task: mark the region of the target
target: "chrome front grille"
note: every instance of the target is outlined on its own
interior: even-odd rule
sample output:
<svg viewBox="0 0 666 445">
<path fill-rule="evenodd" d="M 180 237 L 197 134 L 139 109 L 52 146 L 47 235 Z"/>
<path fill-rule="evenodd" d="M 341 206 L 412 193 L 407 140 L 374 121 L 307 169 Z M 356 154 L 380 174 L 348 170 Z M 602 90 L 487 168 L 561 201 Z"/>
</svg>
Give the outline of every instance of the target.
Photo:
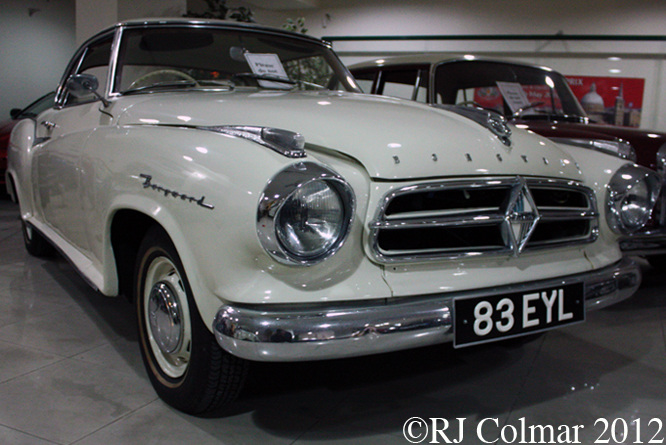
<svg viewBox="0 0 666 445">
<path fill-rule="evenodd" d="M 372 248 L 375 258 L 381 262 L 416 261 L 486 255 L 519 255 L 526 251 L 594 242 L 598 235 L 598 214 L 594 191 L 573 181 L 529 179 L 515 177 L 507 179 L 447 182 L 413 185 L 391 192 L 383 198 L 377 217 L 370 224 Z"/>
</svg>

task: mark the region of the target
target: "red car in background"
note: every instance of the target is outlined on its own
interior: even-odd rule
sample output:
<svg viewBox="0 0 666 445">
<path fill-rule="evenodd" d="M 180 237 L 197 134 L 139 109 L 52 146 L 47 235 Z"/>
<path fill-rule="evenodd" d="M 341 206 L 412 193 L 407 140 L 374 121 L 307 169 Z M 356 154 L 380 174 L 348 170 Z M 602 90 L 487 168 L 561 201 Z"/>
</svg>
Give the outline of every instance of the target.
<svg viewBox="0 0 666 445">
<path fill-rule="evenodd" d="M 0 122 L 0 183 L 4 189 L 5 181 L 5 174 L 7 167 L 7 150 L 12 129 L 20 120 L 28 118 L 34 118 L 43 111 L 54 106 L 55 92 L 51 92 L 36 100 L 23 109 L 19 108 L 12 109 L 10 113 L 11 119 Z"/>
<path fill-rule="evenodd" d="M 480 59 L 467 56 L 444 54 L 425 54 L 375 60 L 349 66 L 363 92 L 414 100 L 449 109 L 464 115 L 469 107 L 482 108 L 501 115 L 510 123 L 517 127 L 529 130 L 559 142 L 581 146 L 622 157 L 657 171 L 666 179 L 666 133 L 651 131 L 594 122 L 586 113 L 562 74 L 547 68 L 512 62 Z M 666 267 L 666 191 L 662 186 L 662 193 L 651 220 L 643 231 L 625 237 L 621 244 L 624 253 L 645 256 L 655 266 Z"/>
</svg>

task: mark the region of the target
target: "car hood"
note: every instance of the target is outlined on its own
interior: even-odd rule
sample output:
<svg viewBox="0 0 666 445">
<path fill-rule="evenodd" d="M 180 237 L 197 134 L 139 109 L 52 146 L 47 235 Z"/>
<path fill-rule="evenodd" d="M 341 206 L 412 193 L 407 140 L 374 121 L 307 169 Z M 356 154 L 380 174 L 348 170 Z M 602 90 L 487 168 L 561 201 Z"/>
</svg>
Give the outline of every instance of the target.
<svg viewBox="0 0 666 445">
<path fill-rule="evenodd" d="M 648 130 L 604 124 L 532 121 L 515 122 L 520 123 L 536 133 L 546 137 L 574 138 L 610 140 L 620 139 L 630 143 L 636 151 L 637 163 L 656 170 L 659 166 L 657 164 L 657 152 L 666 142 L 666 133 Z"/>
<path fill-rule="evenodd" d="M 112 105 L 111 112 L 119 115 L 117 123 L 121 125 L 174 125 L 192 127 L 234 125 L 274 127 L 301 133 L 305 138 L 307 152 L 334 151 L 354 158 L 364 166 L 371 177 L 394 180 L 451 176 L 473 176 L 516 175 L 553 177 L 580 180 L 581 176 L 571 155 L 550 141 L 534 134 L 512 127 L 511 146 L 506 146 L 485 126 L 451 112 L 410 101 L 385 97 L 327 91 L 290 92 L 276 91 L 248 92 L 236 91 L 227 93 L 196 92 L 155 94 L 122 98 Z M 127 104 L 120 110 L 114 109 L 121 103 Z"/>
</svg>

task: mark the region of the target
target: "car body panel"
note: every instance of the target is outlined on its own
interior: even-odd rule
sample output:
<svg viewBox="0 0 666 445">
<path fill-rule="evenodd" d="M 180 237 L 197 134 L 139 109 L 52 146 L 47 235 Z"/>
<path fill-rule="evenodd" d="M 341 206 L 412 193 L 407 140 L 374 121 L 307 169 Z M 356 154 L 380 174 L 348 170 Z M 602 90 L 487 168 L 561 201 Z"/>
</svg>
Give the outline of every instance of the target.
<svg viewBox="0 0 666 445">
<path fill-rule="evenodd" d="M 11 119 L 0 122 L 0 184 L 5 184 L 5 174 L 7 167 L 7 151 L 12 130 L 17 123 L 22 120 L 36 117 L 41 112 L 53 106 L 55 93 L 51 92 L 39 98 L 22 109 L 13 109 L 11 113 Z"/>
<path fill-rule="evenodd" d="M 659 168 L 656 155 L 658 151 L 666 142 L 666 133 L 648 130 L 600 124 L 586 123 L 559 122 L 556 120 L 552 122 L 542 122 L 522 120 L 516 120 L 515 124 L 522 125 L 539 134 L 548 137 L 564 137 L 594 139 L 620 139 L 628 142 L 636 149 L 636 162 L 654 170 Z"/>
<path fill-rule="evenodd" d="M 148 99 L 129 106 L 118 118 L 118 125 L 152 122 L 158 125 L 178 125 L 197 126 L 235 125 L 239 122 L 248 122 L 252 125 L 291 129 L 303 135 L 309 145 L 334 150 L 345 146 L 344 154 L 359 160 L 372 178 L 394 180 L 428 177 L 438 177 L 455 173 L 446 169 L 446 164 L 432 161 L 434 153 L 439 160 L 446 161 L 457 154 L 455 174 L 460 176 L 484 174 L 494 175 L 517 174 L 579 179 L 580 175 L 567 153 L 556 146 L 525 132 L 517 132 L 512 139 L 512 147 L 506 147 L 490 131 L 460 116 L 406 101 L 336 92 L 324 93 L 316 92 L 292 93 L 223 93 L 211 100 L 210 95 L 192 95 L 184 102 L 182 94 L 162 95 L 154 100 Z M 173 109 L 178 103 L 179 113 L 177 117 L 159 111 Z M 456 128 L 455 134 L 442 138 L 438 135 L 451 129 Z M 526 163 L 521 156 L 528 156 L 540 162 Z M 226 117 L 225 109 L 234 109 L 233 118 Z M 546 164 L 543 158 L 553 161 Z M 466 154 L 473 160 L 467 161 Z"/>
<path fill-rule="evenodd" d="M 402 78 L 394 78 L 392 82 L 414 82 L 419 81 L 419 85 L 408 84 L 415 89 L 413 99 L 433 105 L 454 104 L 459 98 L 440 93 L 464 85 L 470 87 L 476 82 L 483 82 L 484 89 L 493 77 L 497 80 L 519 82 L 520 78 L 534 80 L 524 73 L 531 72 L 530 76 L 547 76 L 564 79 L 562 75 L 548 68 L 518 62 L 472 57 L 443 53 L 430 53 L 393 57 L 358 63 L 350 67 L 353 74 L 365 80 L 365 88 L 369 92 L 382 94 L 386 83 L 396 73 L 402 73 Z M 635 154 L 635 162 L 660 173 L 666 182 L 666 168 L 659 153 L 666 151 L 666 133 L 656 131 L 596 123 L 590 120 L 564 80 L 559 86 L 553 87 L 560 101 L 566 96 L 567 108 L 563 114 L 561 109 L 556 113 L 513 113 L 505 99 L 499 112 L 504 114 L 511 124 L 554 140 L 573 139 L 579 141 L 607 141 L 611 143 L 630 144 Z M 629 254 L 649 256 L 666 254 L 666 195 L 662 194 L 654 214 L 643 231 L 625 237 L 622 242 L 623 250 Z M 460 79 L 460 73 L 446 70 L 455 65 L 466 67 L 466 78 Z M 513 79 L 499 72 L 504 68 L 518 72 Z M 498 68 L 496 73 L 483 65 L 492 65 Z M 420 72 L 420 76 L 404 74 Z M 452 74 L 450 80 L 444 73 Z M 423 91 L 417 96 L 416 89 Z"/>
<path fill-rule="evenodd" d="M 222 85 L 214 91 L 176 87 L 173 91 L 113 91 L 112 83 L 80 103 L 70 101 L 70 73 L 77 76 L 78 54 L 63 78 L 55 108 L 16 125 L 11 139 L 9 172 L 15 183 L 23 221 L 45 235 L 102 294 L 113 296 L 123 291 L 114 236 L 132 235 L 113 232 L 118 214 L 133 213 L 165 230 L 181 258 L 200 317 L 211 332 L 218 310 L 224 305 L 260 308 L 358 305 L 498 287 L 551 280 L 614 267 L 621 259 L 617 234 L 611 231 L 606 222 L 606 187 L 611 178 L 626 161 L 573 147 L 566 147 L 512 125 L 509 145 L 484 125 L 452 112 L 405 100 L 364 95 L 354 91 L 305 91 Z M 430 183 L 510 180 L 523 185 L 526 178 L 560 182 L 594 191 L 599 234 L 584 245 L 566 243 L 550 249 L 492 257 L 429 260 L 385 264 L 372 255 L 371 227 L 387 195 L 396 189 Z M 305 266 L 280 263 L 262 244 L 257 212 L 267 185 L 287 168 L 301 168 L 308 161 L 338 173 L 354 192 L 355 201 L 347 238 L 336 252 L 320 262 Z M 306 158 L 290 157 L 245 138 L 218 132 L 218 126 L 271 127 L 303 135 Z M 120 57 L 118 47 L 122 30 L 172 26 L 158 21 L 149 23 L 131 22 L 105 31 L 83 45 L 107 44 L 110 34 L 117 33 L 109 57 Z M 259 32 L 293 38 L 295 42 L 326 46 L 314 39 L 261 28 Z M 525 217 L 527 213 L 517 206 L 505 209 L 504 220 Z M 215 22 L 209 26 L 245 30 L 239 26 Z M 198 22 L 189 24 L 195 29 L 205 26 Z M 177 19 L 174 23 L 183 26 L 189 22 Z"/>
</svg>

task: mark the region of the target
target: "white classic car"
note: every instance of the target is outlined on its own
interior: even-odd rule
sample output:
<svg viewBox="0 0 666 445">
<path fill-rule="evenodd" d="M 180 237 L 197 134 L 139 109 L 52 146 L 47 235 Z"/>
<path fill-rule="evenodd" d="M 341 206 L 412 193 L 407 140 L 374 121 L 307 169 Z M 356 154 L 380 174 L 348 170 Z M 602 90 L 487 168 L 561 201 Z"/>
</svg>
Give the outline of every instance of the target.
<svg viewBox="0 0 666 445">
<path fill-rule="evenodd" d="M 55 107 L 18 124 L 12 133 L 7 176 L 10 193 L 20 205 L 26 249 L 36 256 L 59 250 L 92 286 L 107 296 L 125 295 L 136 303 L 143 363 L 158 394 L 171 405 L 193 414 L 215 409 L 237 397 L 251 361 L 292 361 L 341 358 L 448 342 L 460 347 L 538 332 L 584 320 L 586 312 L 630 297 L 640 283 L 640 268 L 620 254 L 619 235 L 640 229 L 649 216 L 659 187 L 657 174 L 624 160 L 576 147 L 567 147 L 510 126 L 494 114 L 481 111 L 465 116 L 410 101 L 360 94 L 353 78 L 324 41 L 284 31 L 224 22 L 175 20 L 128 21 L 105 30 L 84 43 L 70 63 L 58 88 Z"/>
</svg>

